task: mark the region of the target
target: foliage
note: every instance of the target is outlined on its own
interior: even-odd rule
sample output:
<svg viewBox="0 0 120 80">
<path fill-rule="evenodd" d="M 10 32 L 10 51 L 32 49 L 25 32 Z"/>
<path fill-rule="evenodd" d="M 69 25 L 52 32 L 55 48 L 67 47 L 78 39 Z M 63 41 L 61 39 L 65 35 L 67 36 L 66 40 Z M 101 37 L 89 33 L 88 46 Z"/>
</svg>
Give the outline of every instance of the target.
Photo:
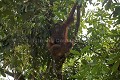
<svg viewBox="0 0 120 80">
<path fill-rule="evenodd" d="M 50 79 L 48 80 L 52 80 L 44 74 L 46 74 L 47 62 L 49 62 L 51 58 L 47 48 L 46 46 L 50 33 L 50 28 L 54 26 L 55 23 L 59 20 L 65 20 L 67 17 L 72 5 L 73 5 L 74 1 L 75 0 L 55 0 L 57 1 L 51 0 L 0 0 L 0 72 L 1 76 L 6 76 L 6 74 L 20 80 L 30 79 L 30 80 L 34 79 L 41 80 Z M 75 80 L 73 79 L 80 80 L 95 80 L 119 80 L 120 78 L 120 5 L 119 0 L 98 0 L 97 2 L 93 2 L 90 0 L 77 0 L 81 5 L 82 3 L 81 14 L 81 18 L 79 32 L 75 42 L 75 44 L 63 67 L 63 72 L 64 80 Z M 69 33 L 69 38 L 71 39 L 75 36 L 71 34 L 74 34 L 75 28 L 74 23 L 70 28 Z M 90 10 L 87 6 L 89 5 L 93 6 L 96 8 L 94 10 Z M 82 34 L 84 28 L 87 32 L 87 34 Z"/>
</svg>

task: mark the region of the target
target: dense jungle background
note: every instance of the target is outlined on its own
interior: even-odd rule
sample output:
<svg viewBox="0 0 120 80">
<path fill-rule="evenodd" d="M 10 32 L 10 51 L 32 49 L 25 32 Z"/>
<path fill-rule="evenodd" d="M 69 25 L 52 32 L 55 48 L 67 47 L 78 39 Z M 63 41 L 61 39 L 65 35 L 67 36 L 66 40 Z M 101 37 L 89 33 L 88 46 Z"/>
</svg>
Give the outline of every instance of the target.
<svg viewBox="0 0 120 80">
<path fill-rule="evenodd" d="M 16 80 L 56 80 L 56 77 L 52 78 L 48 74 L 46 70 L 48 65 L 47 64 L 51 59 L 51 57 L 47 47 L 47 42 L 50 35 L 49 33 L 51 26 L 52 28 L 57 21 L 61 20 L 65 21 L 72 7 L 75 2 L 75 0 L 0 0 L 0 76 L 1 76 L 0 80 L 4 80 L 1 78 L 5 77 L 9 80 L 13 80 L 13 77 Z M 74 46 L 70 52 L 70 53 L 65 62 L 63 65 L 63 71 L 62 69 L 64 80 L 120 80 L 120 1 L 118 0 L 77 0 L 82 6 L 80 10 L 80 25 L 78 30 L 78 34 L 75 39 Z M 70 41 L 74 36 L 75 31 L 76 13 L 75 15 L 75 20 L 73 24 L 69 27 L 69 32 L 68 36 Z M 12 78 L 9 79 L 10 75 Z"/>
</svg>

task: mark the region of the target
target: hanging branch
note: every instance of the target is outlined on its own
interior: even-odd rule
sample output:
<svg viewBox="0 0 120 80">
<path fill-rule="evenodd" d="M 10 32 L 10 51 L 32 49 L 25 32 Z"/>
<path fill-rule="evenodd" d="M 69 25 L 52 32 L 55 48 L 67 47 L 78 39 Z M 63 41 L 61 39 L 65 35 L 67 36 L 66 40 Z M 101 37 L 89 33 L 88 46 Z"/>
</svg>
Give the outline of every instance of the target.
<svg viewBox="0 0 120 80">
<path fill-rule="evenodd" d="M 78 31 L 80 24 L 80 8 L 83 6 L 79 5 L 77 7 L 77 19 L 75 32 L 74 39 L 74 41 L 78 33 Z"/>
</svg>

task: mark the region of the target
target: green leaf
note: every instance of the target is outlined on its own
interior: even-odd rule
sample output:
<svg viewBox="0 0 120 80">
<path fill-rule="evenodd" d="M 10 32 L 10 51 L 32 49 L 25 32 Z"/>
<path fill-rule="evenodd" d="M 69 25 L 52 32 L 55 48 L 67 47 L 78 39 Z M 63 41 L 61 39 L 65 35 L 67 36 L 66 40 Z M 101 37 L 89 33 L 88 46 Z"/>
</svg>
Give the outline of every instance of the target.
<svg viewBox="0 0 120 80">
<path fill-rule="evenodd" d="M 104 5 L 108 0 L 104 0 L 102 4 L 103 7 Z"/>
<path fill-rule="evenodd" d="M 116 61 L 113 66 L 112 68 L 112 72 L 118 71 L 117 70 L 120 64 L 119 61 Z"/>
<path fill-rule="evenodd" d="M 112 59 L 113 60 L 109 60 L 108 63 L 109 64 L 113 64 L 115 61 Z"/>
<path fill-rule="evenodd" d="M 80 61 L 85 65 L 89 63 L 84 59 Z"/>
<path fill-rule="evenodd" d="M 6 77 L 6 73 L 5 75 L 4 71 L 1 71 L 1 75 L 4 77 Z"/>
<path fill-rule="evenodd" d="M 81 52 L 83 53 L 89 50 L 90 46 L 85 46 L 87 47 L 83 48 Z"/>
<path fill-rule="evenodd" d="M 93 67 L 92 72 L 94 74 L 96 74 L 98 70 L 98 66 L 94 66 L 96 67 Z"/>
<path fill-rule="evenodd" d="M 112 0 L 109 0 L 105 7 L 106 10 L 110 9 L 112 2 Z"/>
<path fill-rule="evenodd" d="M 113 17 L 115 17 L 119 15 L 120 13 L 120 6 L 118 7 L 116 7 L 114 12 L 113 13 Z"/>
<path fill-rule="evenodd" d="M 6 75 L 3 69 L 0 67 L 0 74 L 4 77 L 6 77 Z"/>
<path fill-rule="evenodd" d="M 70 52 L 76 55 L 80 55 L 80 53 L 78 51 L 74 50 L 70 50 Z"/>
</svg>

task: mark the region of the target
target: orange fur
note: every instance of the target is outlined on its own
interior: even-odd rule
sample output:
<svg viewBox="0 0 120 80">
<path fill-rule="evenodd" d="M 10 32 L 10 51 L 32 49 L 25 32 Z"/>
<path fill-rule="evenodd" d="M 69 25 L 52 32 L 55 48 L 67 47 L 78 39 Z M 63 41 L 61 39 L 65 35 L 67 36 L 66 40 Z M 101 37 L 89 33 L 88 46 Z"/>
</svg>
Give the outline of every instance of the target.
<svg viewBox="0 0 120 80">
<path fill-rule="evenodd" d="M 74 21 L 74 17 L 73 16 L 76 8 L 76 4 L 75 4 L 72 9 L 69 15 L 69 16 L 66 21 L 62 22 L 62 24 L 60 23 L 61 24 L 57 23 L 56 27 L 55 25 L 55 28 L 52 29 L 52 35 L 50 37 L 48 44 L 48 48 L 54 59 L 57 59 L 62 58 L 60 57 L 67 55 L 64 53 L 68 53 L 72 47 L 73 45 L 73 43 L 69 42 L 68 39 L 68 26 Z"/>
</svg>

